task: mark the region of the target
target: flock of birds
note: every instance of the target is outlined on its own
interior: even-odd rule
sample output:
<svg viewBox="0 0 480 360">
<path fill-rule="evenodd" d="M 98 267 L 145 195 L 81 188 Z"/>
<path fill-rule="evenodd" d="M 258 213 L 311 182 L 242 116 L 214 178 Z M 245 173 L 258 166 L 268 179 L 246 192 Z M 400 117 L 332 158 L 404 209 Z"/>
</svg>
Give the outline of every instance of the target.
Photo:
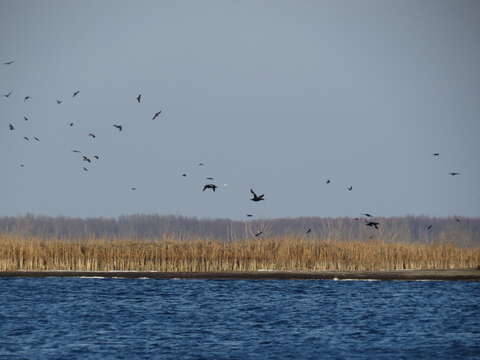
<svg viewBox="0 0 480 360">
<path fill-rule="evenodd" d="M 81 151 L 73 148 L 72 152 L 82 154 L 82 161 L 87 164 L 81 168 L 86 172 L 89 171 L 88 164 L 100 159 L 99 155 L 94 155 L 90 157 L 83 155 Z M 365 226 L 379 230 L 381 224 L 377 221 L 373 221 L 374 217 L 371 213 L 363 213 Z M 250 189 L 251 196 L 250 200 L 254 202 L 265 201 L 264 194 L 258 195 L 253 189 Z M 202 191 L 210 190 L 214 193 L 219 186 L 213 183 L 208 183 L 203 186 Z M 154 113 L 151 120 L 156 120 L 162 113 L 162 109 Z M 120 124 L 113 124 L 114 128 L 121 132 L 123 131 L 123 126 Z M 10 91 L 2 96 L 8 100 L 12 95 L 14 91 Z M 138 94 L 135 98 L 139 105 L 142 101 L 142 94 Z M 78 97 L 80 93 L 80 90 L 75 90 L 72 94 L 72 98 Z M 13 132 L 17 129 L 14 124 L 9 123 L 9 130 Z M 13 60 L 2 63 L 6 66 L 9 66 L 15 63 Z M 261 231 L 258 231 L 253 234 L 257 237 L 261 236 L 265 232 Z M 23 99 L 24 104 L 31 99 L 31 96 L 27 95 Z M 461 173 L 453 171 L 448 173 L 451 176 L 457 176 Z M 88 136 L 95 140 L 96 135 L 91 131 Z M 439 158 L 441 154 L 437 152 L 432 154 L 434 158 Z M 59 105 L 63 103 L 64 100 L 56 99 L 56 103 Z M 313 229 L 309 228 L 305 231 L 306 235 L 311 233 Z M 32 141 L 28 136 L 23 136 L 24 141 Z M 431 230 L 434 225 L 427 225 L 425 230 Z M 33 135 L 33 140 L 40 142 L 39 137 Z M 349 185 L 347 188 L 348 192 L 353 190 L 353 186 Z M 206 180 L 214 181 L 214 177 L 206 177 Z M 24 121 L 29 121 L 29 117 L 23 116 Z M 327 184 L 331 184 L 331 180 L 327 179 L 325 183 Z M 73 127 L 75 123 L 71 122 L 67 125 Z M 249 218 L 253 217 L 253 214 L 245 214 Z M 132 192 L 136 190 L 136 187 L 131 187 Z M 199 163 L 198 166 L 204 166 L 204 163 Z M 182 176 L 187 177 L 187 173 L 183 173 Z M 456 218 L 456 222 L 460 222 L 460 218 Z M 24 167 L 24 164 L 20 164 L 20 167 Z M 360 218 L 355 218 L 355 220 L 360 220 Z"/>
</svg>

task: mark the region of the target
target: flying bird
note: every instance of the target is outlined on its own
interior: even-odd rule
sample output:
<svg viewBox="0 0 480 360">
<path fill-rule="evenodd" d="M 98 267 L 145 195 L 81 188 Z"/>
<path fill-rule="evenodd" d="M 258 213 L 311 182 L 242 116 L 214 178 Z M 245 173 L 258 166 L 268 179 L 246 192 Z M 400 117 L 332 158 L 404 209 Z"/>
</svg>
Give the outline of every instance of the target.
<svg viewBox="0 0 480 360">
<path fill-rule="evenodd" d="M 74 92 L 72 96 L 72 97 L 76 97 L 79 93 L 81 91 L 78 90 Z"/>
<path fill-rule="evenodd" d="M 30 96 L 26 96 L 24 99 L 24 103 L 25 102 L 31 98 Z"/>
<path fill-rule="evenodd" d="M 72 122 L 68 124 L 70 125 L 69 126 L 71 127 L 75 124 Z"/>
<path fill-rule="evenodd" d="M 91 159 L 87 158 L 89 157 L 83 156 L 83 161 L 85 161 L 89 163 L 91 163 Z"/>
<path fill-rule="evenodd" d="M 433 153 L 434 158 L 435 157 L 439 157 L 440 154 L 438 153 Z"/>
<path fill-rule="evenodd" d="M 452 176 L 456 176 L 461 174 L 458 172 L 452 172 L 448 173 Z"/>
<path fill-rule="evenodd" d="M 204 191 L 208 189 L 212 189 L 212 190 L 214 193 L 217 187 L 218 189 L 218 186 L 214 184 L 208 184 L 204 185 L 202 192 L 203 191 Z"/>
<path fill-rule="evenodd" d="M 142 96 L 140 93 L 136 98 L 137 102 L 140 103 L 141 102 L 141 98 Z"/>
<path fill-rule="evenodd" d="M 372 217 L 374 216 L 368 213 L 363 213 L 361 214 L 367 217 Z"/>
<path fill-rule="evenodd" d="M 24 116 L 24 120 L 27 121 L 29 120 L 28 117 Z"/>
<path fill-rule="evenodd" d="M 379 227 L 379 223 L 377 222 L 369 221 L 371 222 L 366 222 L 366 226 L 373 227 L 378 230 L 379 229 L 378 225 Z"/>
<path fill-rule="evenodd" d="M 120 131 L 122 131 L 122 127 L 123 129 L 122 125 L 119 125 L 115 124 L 112 126 L 116 128 Z"/>
<path fill-rule="evenodd" d="M 354 186 L 350 186 L 346 188 L 349 190 L 347 191 L 352 191 L 353 187 Z"/>
<path fill-rule="evenodd" d="M 9 98 L 12 93 L 12 91 L 11 91 L 8 93 L 3 95 L 4 97 Z"/>
<path fill-rule="evenodd" d="M 255 233 L 255 237 L 257 237 L 263 234 L 263 231 L 258 231 L 260 232 Z"/>
<path fill-rule="evenodd" d="M 153 120 L 155 120 L 162 112 L 163 111 L 159 111 L 155 113 L 152 119 Z"/>
<path fill-rule="evenodd" d="M 253 214 L 248 214 L 245 216 L 249 217 L 253 217 Z"/>
<path fill-rule="evenodd" d="M 427 226 L 426 227 L 427 230 L 433 229 L 432 228 L 433 225 L 429 225 Z"/>
<path fill-rule="evenodd" d="M 326 182 L 326 184 L 330 184 L 331 182 L 329 178 Z"/>
<path fill-rule="evenodd" d="M 23 169 L 24 165 L 25 164 L 20 164 L 20 168 L 21 166 Z"/>
<path fill-rule="evenodd" d="M 9 65 L 13 64 L 15 61 L 6 61 L 8 62 L 4 62 L 3 64 L 8 66 Z"/>
<path fill-rule="evenodd" d="M 99 160 L 99 156 L 97 155 L 92 156 L 97 160 Z"/>
<path fill-rule="evenodd" d="M 10 122 L 9 126 L 9 130 L 12 130 L 10 131 L 15 130 L 15 128 Z"/>
<path fill-rule="evenodd" d="M 261 201 L 266 199 L 264 199 L 264 194 L 258 195 L 255 193 L 253 189 L 250 189 L 250 191 L 253 197 L 250 200 L 254 201 L 255 202 Z"/>
<path fill-rule="evenodd" d="M 183 173 L 182 176 L 183 177 L 187 177 L 187 174 Z"/>
<path fill-rule="evenodd" d="M 57 104 L 61 104 L 63 101 L 62 100 L 58 100 L 57 98 L 56 102 Z"/>
<path fill-rule="evenodd" d="M 198 166 L 204 166 L 204 163 L 199 163 Z"/>
<path fill-rule="evenodd" d="M 88 168 L 84 167 L 83 168 L 84 171 L 88 171 Z"/>
<path fill-rule="evenodd" d="M 312 230 L 310 229 L 312 228 L 308 228 L 306 232 L 306 234 L 310 234 Z"/>
<path fill-rule="evenodd" d="M 458 218 L 454 219 L 456 220 L 456 222 L 460 223 L 460 219 Z"/>
<path fill-rule="evenodd" d="M 214 178 L 212 177 L 206 177 L 206 180 L 214 180 Z"/>
<path fill-rule="evenodd" d="M 131 187 L 131 190 L 134 191 L 136 190 L 136 187 Z"/>
<path fill-rule="evenodd" d="M 72 152 L 77 153 L 81 153 L 81 151 L 77 150 L 72 150 Z"/>
<path fill-rule="evenodd" d="M 35 140 L 39 142 L 40 141 L 38 137 L 34 137 Z"/>
<path fill-rule="evenodd" d="M 31 140 L 27 137 L 25 136 L 24 136 L 23 138 L 27 141 Z"/>
<path fill-rule="evenodd" d="M 90 133 L 87 135 L 93 138 L 96 138 L 96 135 L 92 133 Z"/>
</svg>

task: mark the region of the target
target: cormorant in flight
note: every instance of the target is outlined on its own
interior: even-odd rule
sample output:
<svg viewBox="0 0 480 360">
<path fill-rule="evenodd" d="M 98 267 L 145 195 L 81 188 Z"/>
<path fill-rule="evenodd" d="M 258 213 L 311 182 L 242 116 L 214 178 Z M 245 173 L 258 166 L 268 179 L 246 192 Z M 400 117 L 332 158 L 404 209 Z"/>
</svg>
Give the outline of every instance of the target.
<svg viewBox="0 0 480 360">
<path fill-rule="evenodd" d="M 255 193 L 253 189 L 250 189 L 250 191 L 253 196 L 250 200 L 254 201 L 255 202 L 261 201 L 266 199 L 264 199 L 264 194 L 258 195 Z"/>
<path fill-rule="evenodd" d="M 310 234 L 312 230 L 310 229 L 312 228 L 308 228 L 306 232 L 306 234 Z"/>
<path fill-rule="evenodd" d="M 92 156 L 97 160 L 99 160 L 99 156 L 97 155 Z"/>
<path fill-rule="evenodd" d="M 353 187 L 354 186 L 350 186 L 346 188 L 349 190 L 347 191 L 352 191 Z"/>
<path fill-rule="evenodd" d="M 88 171 L 88 168 L 84 167 L 83 168 L 84 171 Z"/>
<path fill-rule="evenodd" d="M 203 191 L 205 191 L 207 189 L 212 189 L 212 190 L 214 193 L 217 187 L 218 189 L 218 186 L 214 184 L 208 184 L 204 185 L 202 192 Z"/>
<path fill-rule="evenodd" d="M 9 126 L 9 130 L 12 130 L 10 131 L 15 130 L 15 128 L 10 122 Z"/>
<path fill-rule="evenodd" d="M 156 112 L 152 118 L 152 120 L 155 120 L 162 112 L 163 111 L 159 111 L 157 112 Z"/>
<path fill-rule="evenodd" d="M 90 133 L 87 135 L 93 138 L 96 138 L 96 135 L 92 133 Z"/>
<path fill-rule="evenodd" d="M 38 137 L 34 137 L 35 140 L 39 142 L 40 141 Z"/>
<path fill-rule="evenodd" d="M 71 127 L 75 124 L 72 122 L 68 124 L 70 125 L 69 126 Z"/>
<path fill-rule="evenodd" d="M 450 172 L 449 174 L 452 176 L 460 175 L 460 173 L 458 172 Z"/>
<path fill-rule="evenodd" d="M 57 104 L 61 104 L 63 101 L 57 99 L 56 102 Z"/>
<path fill-rule="evenodd" d="M 13 64 L 15 61 L 6 61 L 8 62 L 4 62 L 3 64 L 8 66 L 9 65 Z"/>
<path fill-rule="evenodd" d="M 379 229 L 378 225 L 379 227 L 379 223 L 377 222 L 369 221 L 371 222 L 366 222 L 366 226 L 373 227 L 378 230 Z"/>
<path fill-rule="evenodd" d="M 115 125 L 112 125 L 120 131 L 122 131 L 122 127 L 123 129 L 122 125 L 113 124 Z"/>
<path fill-rule="evenodd" d="M 85 161 L 89 163 L 91 163 L 91 159 L 87 158 L 89 157 L 83 156 L 83 161 Z"/>
<path fill-rule="evenodd" d="M 367 217 L 372 217 L 374 216 L 368 213 L 363 213 L 361 214 Z"/>
<path fill-rule="evenodd" d="M 4 97 L 9 98 L 12 93 L 12 91 L 11 91 L 8 93 L 3 95 Z"/>
<path fill-rule="evenodd" d="M 326 184 L 330 184 L 331 182 L 329 178 L 326 182 Z"/>
<path fill-rule="evenodd" d="M 142 96 L 140 93 L 136 98 L 137 102 L 140 103 L 141 102 L 141 98 Z"/>
<path fill-rule="evenodd" d="M 257 237 L 263 234 L 263 231 L 258 231 L 260 232 L 255 233 L 255 237 Z"/>
<path fill-rule="evenodd" d="M 24 99 L 24 103 L 25 102 L 30 99 L 30 96 L 26 96 Z"/>
<path fill-rule="evenodd" d="M 440 154 L 438 153 L 433 153 L 434 158 L 435 157 L 439 157 Z"/>
<path fill-rule="evenodd" d="M 433 225 L 429 225 L 425 228 L 428 230 L 430 230 L 431 229 Z"/>
<path fill-rule="evenodd" d="M 29 120 L 28 117 L 24 116 L 24 120 L 27 121 Z"/>
<path fill-rule="evenodd" d="M 77 153 L 81 153 L 81 151 L 77 150 L 72 150 L 72 152 Z"/>
<path fill-rule="evenodd" d="M 78 90 L 74 92 L 72 96 L 72 97 L 76 97 L 79 93 L 81 91 Z"/>
<path fill-rule="evenodd" d="M 31 140 L 27 137 L 25 136 L 24 136 L 23 138 L 27 141 Z"/>
<path fill-rule="evenodd" d="M 245 216 L 249 217 L 253 217 L 253 214 L 248 214 Z"/>
</svg>

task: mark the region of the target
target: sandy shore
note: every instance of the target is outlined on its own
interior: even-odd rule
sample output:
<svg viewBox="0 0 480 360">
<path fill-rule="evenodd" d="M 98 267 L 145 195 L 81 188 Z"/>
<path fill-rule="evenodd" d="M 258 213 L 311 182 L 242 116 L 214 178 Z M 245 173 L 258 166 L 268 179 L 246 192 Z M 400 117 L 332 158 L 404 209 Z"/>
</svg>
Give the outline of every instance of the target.
<svg viewBox="0 0 480 360">
<path fill-rule="evenodd" d="M 343 272 L 333 271 L 311 272 L 266 271 L 248 272 L 210 272 L 206 273 L 194 272 L 189 273 L 181 272 L 146 272 L 124 271 L 98 271 L 94 272 L 76 271 L 16 271 L 0 272 L 0 277 L 90 277 L 123 278 L 182 279 L 208 279 L 241 280 L 419 280 L 480 281 L 480 270 L 470 269 L 465 269 L 461 270 L 408 270 L 376 272 Z"/>
</svg>

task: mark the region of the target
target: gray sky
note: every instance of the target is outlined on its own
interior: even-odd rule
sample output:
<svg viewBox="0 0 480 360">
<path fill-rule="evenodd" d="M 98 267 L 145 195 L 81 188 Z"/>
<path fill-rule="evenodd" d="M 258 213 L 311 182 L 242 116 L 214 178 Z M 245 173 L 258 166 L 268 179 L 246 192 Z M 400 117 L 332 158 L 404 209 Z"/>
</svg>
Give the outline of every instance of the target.
<svg viewBox="0 0 480 360">
<path fill-rule="evenodd" d="M 480 216 L 480 2 L 454 0 L 352 1 L 44 1 L 0 0 L 0 63 L 16 60 L 11 66 L 0 65 L 0 94 L 14 93 L 8 98 L 0 97 L 0 215 L 35 214 L 75 216 L 114 216 L 133 213 L 179 214 L 188 216 L 244 218 L 248 212 L 260 217 L 327 216 L 356 216 L 365 211 L 384 216 L 414 214 Z M 201 191 L 206 176 L 214 176 L 217 184 L 227 184 L 214 193 Z M 79 149 L 89 157 L 98 154 L 101 160 L 88 165 L 71 149 Z M 249 187 L 265 194 L 266 201 L 257 204 L 250 201 Z M 41 142 L 23 140 L 23 136 L 39 137 Z M 164 111 L 158 119 L 151 121 L 154 111 Z M 120 133 L 111 124 L 122 124 L 125 130 Z M 134 99 L 140 92 L 144 98 L 140 105 Z M 448 176 L 449 171 L 459 171 L 461 176 Z M 71 98 L 74 90 L 81 90 L 77 98 Z M 89 131 L 97 135 L 96 140 L 88 137 Z M 9 122 L 17 128 L 9 132 Z"/>
</svg>

